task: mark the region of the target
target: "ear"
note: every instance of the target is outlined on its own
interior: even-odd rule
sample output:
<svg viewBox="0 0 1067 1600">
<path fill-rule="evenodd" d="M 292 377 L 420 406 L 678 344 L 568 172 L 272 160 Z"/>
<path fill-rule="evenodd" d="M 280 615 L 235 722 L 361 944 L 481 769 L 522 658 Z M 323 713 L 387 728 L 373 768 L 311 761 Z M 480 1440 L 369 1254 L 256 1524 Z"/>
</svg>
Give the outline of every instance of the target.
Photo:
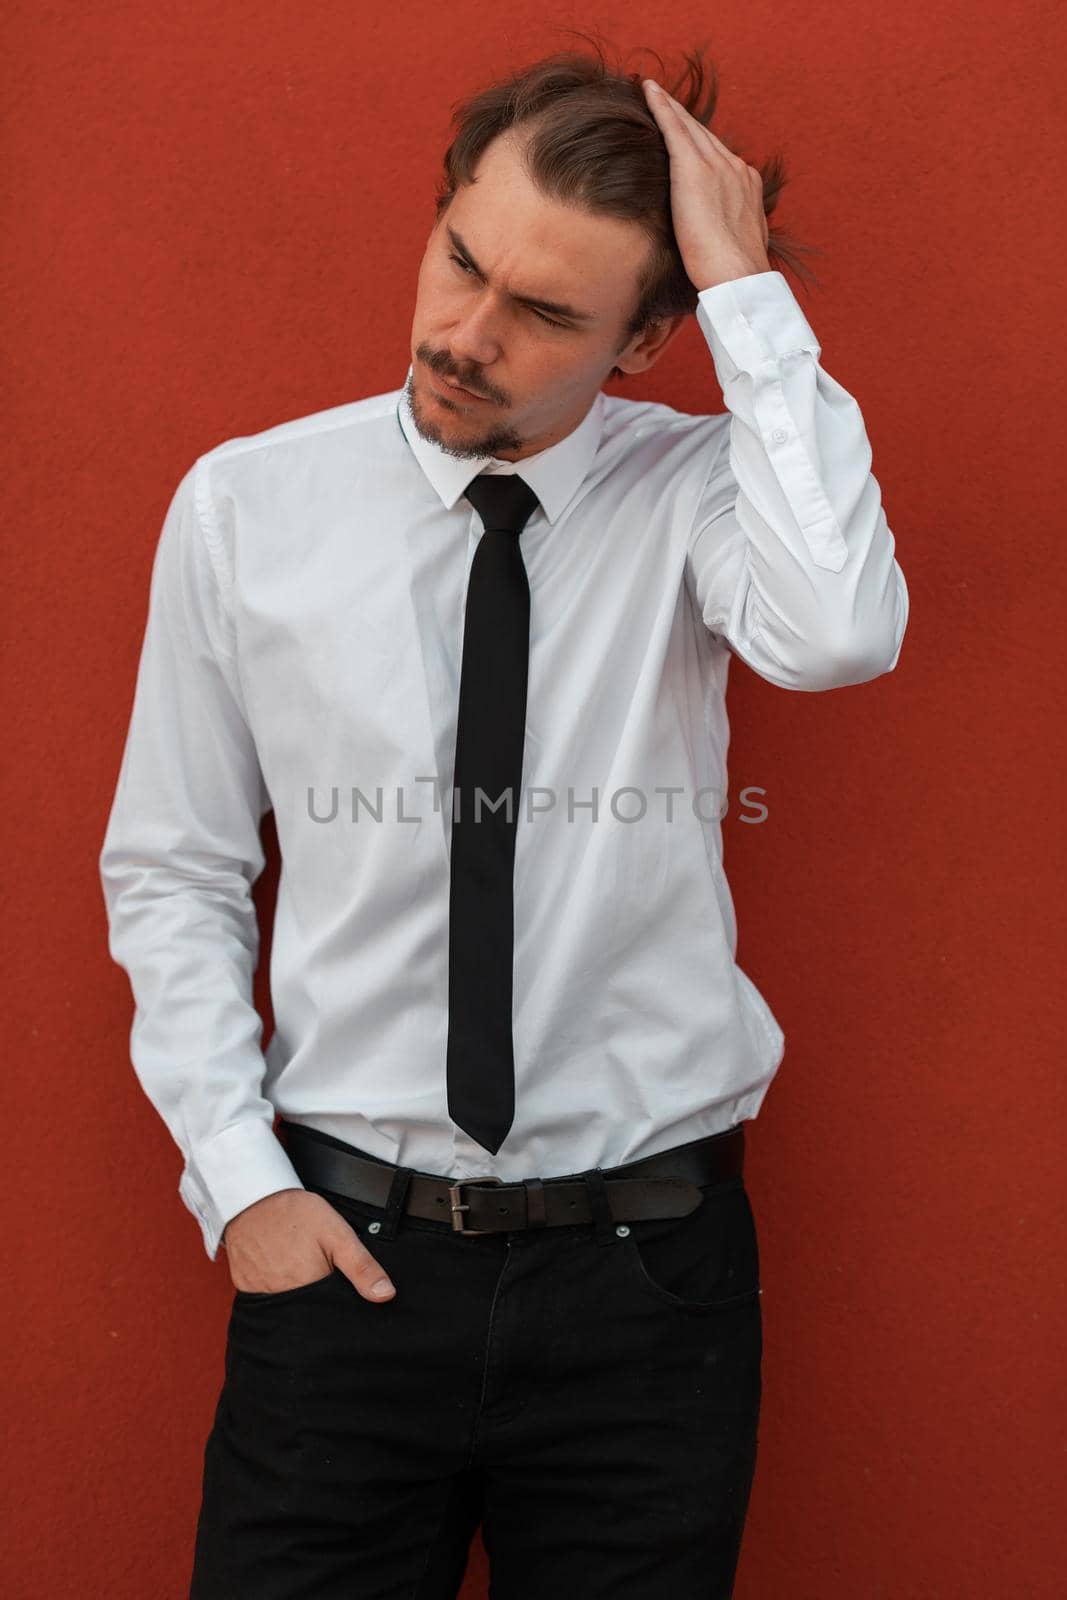
<svg viewBox="0 0 1067 1600">
<path fill-rule="evenodd" d="M 614 365 L 625 372 L 635 374 L 648 370 L 660 357 L 679 334 L 690 313 L 681 313 L 673 317 L 649 323 L 643 332 L 636 335 L 624 349 L 614 358 Z"/>
</svg>

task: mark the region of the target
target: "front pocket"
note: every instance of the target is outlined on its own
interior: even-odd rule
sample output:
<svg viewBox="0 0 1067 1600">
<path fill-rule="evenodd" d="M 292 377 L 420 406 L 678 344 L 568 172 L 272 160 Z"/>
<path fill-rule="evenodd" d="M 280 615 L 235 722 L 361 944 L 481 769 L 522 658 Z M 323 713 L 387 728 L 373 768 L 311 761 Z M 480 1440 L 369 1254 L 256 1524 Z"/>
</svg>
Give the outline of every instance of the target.
<svg viewBox="0 0 1067 1600">
<path fill-rule="evenodd" d="M 309 1282 L 280 1291 L 251 1291 L 234 1289 L 234 1300 L 243 1304 L 259 1304 L 266 1303 L 273 1304 L 299 1297 L 329 1283 L 333 1279 L 344 1275 L 339 1268 L 333 1267 L 329 1272 Z"/>
<path fill-rule="evenodd" d="M 644 1294 L 678 1310 L 709 1313 L 729 1309 L 756 1299 L 760 1293 L 759 1259 L 755 1220 L 741 1175 L 703 1188 L 703 1203 L 684 1218 L 632 1220 L 622 1246 L 633 1284 Z"/>
</svg>

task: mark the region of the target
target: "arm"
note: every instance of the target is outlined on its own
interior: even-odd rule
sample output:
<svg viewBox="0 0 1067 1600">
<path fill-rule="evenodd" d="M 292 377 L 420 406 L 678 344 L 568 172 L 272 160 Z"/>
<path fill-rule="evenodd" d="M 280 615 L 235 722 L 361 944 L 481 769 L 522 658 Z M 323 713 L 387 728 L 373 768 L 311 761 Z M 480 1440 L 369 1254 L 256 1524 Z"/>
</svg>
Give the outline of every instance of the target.
<svg viewBox="0 0 1067 1600">
<path fill-rule="evenodd" d="M 820 346 L 781 272 L 765 271 L 722 282 L 700 292 L 696 318 L 709 345 L 731 417 L 723 446 L 714 454 L 701 492 L 689 540 L 690 575 L 705 623 L 760 675 L 781 687 L 811 691 L 865 682 L 896 666 L 908 618 L 909 596 L 871 468 L 871 450 L 858 404 L 819 364 Z"/>
<path fill-rule="evenodd" d="M 110 955 L 129 975 L 135 1004 L 129 1049 L 139 1082 L 185 1157 L 178 1194 L 200 1223 L 208 1257 L 214 1261 L 223 1229 L 230 1218 L 270 1192 L 303 1187 L 272 1127 L 275 1108 L 261 1091 L 265 1064 L 259 1046 L 262 1025 L 251 996 L 260 939 L 251 890 L 264 865 L 258 826 L 270 803 L 243 710 L 227 606 L 226 558 L 211 508 L 207 458 L 200 458 L 185 475 L 170 502 L 154 559 L 146 624 L 129 728 L 99 865 L 108 918 Z"/>
<path fill-rule="evenodd" d="M 645 80 L 646 100 L 668 147 L 672 228 L 687 274 L 698 293 L 697 320 L 712 351 L 730 416 L 725 447 L 710 460 L 689 538 L 687 565 L 707 625 L 764 677 L 785 688 L 816 690 L 865 681 L 895 667 L 908 617 L 908 594 L 883 512 L 862 417 L 854 399 L 819 367 L 820 347 L 781 273 L 770 269 L 764 178 L 652 80 Z"/>
</svg>

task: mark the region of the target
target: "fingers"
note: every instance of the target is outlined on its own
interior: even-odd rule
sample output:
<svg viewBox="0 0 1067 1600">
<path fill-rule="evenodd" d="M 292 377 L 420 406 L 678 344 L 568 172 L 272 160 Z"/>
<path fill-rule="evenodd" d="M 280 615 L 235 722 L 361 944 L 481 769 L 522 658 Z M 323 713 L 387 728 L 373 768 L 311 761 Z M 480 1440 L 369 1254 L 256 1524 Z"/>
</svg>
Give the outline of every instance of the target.
<svg viewBox="0 0 1067 1600">
<path fill-rule="evenodd" d="M 661 86 L 649 87 L 655 80 L 645 80 L 646 98 L 654 113 L 662 112 L 667 126 L 687 134 L 698 149 L 710 146 L 726 159 L 739 167 L 747 165 L 733 152 L 706 126 L 695 118 Z"/>
<path fill-rule="evenodd" d="M 333 1250 L 333 1264 L 346 1275 L 363 1298 L 377 1302 L 392 1298 L 396 1292 L 383 1267 L 360 1241 L 354 1231 L 350 1229 L 350 1236 Z"/>
<path fill-rule="evenodd" d="M 646 80 L 646 100 L 666 141 L 670 144 L 683 136 L 696 150 L 700 148 L 690 125 L 698 126 L 695 121 L 668 92 L 651 80 Z"/>
<path fill-rule="evenodd" d="M 764 249 L 769 245 L 769 227 L 763 205 L 763 176 L 723 143 L 711 130 L 689 113 L 683 105 L 652 79 L 644 79 L 642 83 L 647 102 L 667 143 L 672 159 L 681 158 L 683 149 L 703 158 L 721 157 L 738 176 L 749 183 L 758 212 Z"/>
</svg>

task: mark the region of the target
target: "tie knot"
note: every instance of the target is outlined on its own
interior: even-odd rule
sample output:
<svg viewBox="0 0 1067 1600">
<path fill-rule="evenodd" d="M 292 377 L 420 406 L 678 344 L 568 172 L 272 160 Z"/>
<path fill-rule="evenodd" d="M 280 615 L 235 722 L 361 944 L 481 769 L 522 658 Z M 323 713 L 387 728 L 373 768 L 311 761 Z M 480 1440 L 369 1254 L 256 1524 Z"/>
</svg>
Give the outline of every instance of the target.
<svg viewBox="0 0 1067 1600">
<path fill-rule="evenodd" d="M 478 474 L 467 487 L 464 494 L 482 518 L 485 531 L 507 531 L 520 535 L 527 521 L 539 504 L 537 495 L 526 481 L 518 474 L 490 474 L 482 472 Z"/>
</svg>

